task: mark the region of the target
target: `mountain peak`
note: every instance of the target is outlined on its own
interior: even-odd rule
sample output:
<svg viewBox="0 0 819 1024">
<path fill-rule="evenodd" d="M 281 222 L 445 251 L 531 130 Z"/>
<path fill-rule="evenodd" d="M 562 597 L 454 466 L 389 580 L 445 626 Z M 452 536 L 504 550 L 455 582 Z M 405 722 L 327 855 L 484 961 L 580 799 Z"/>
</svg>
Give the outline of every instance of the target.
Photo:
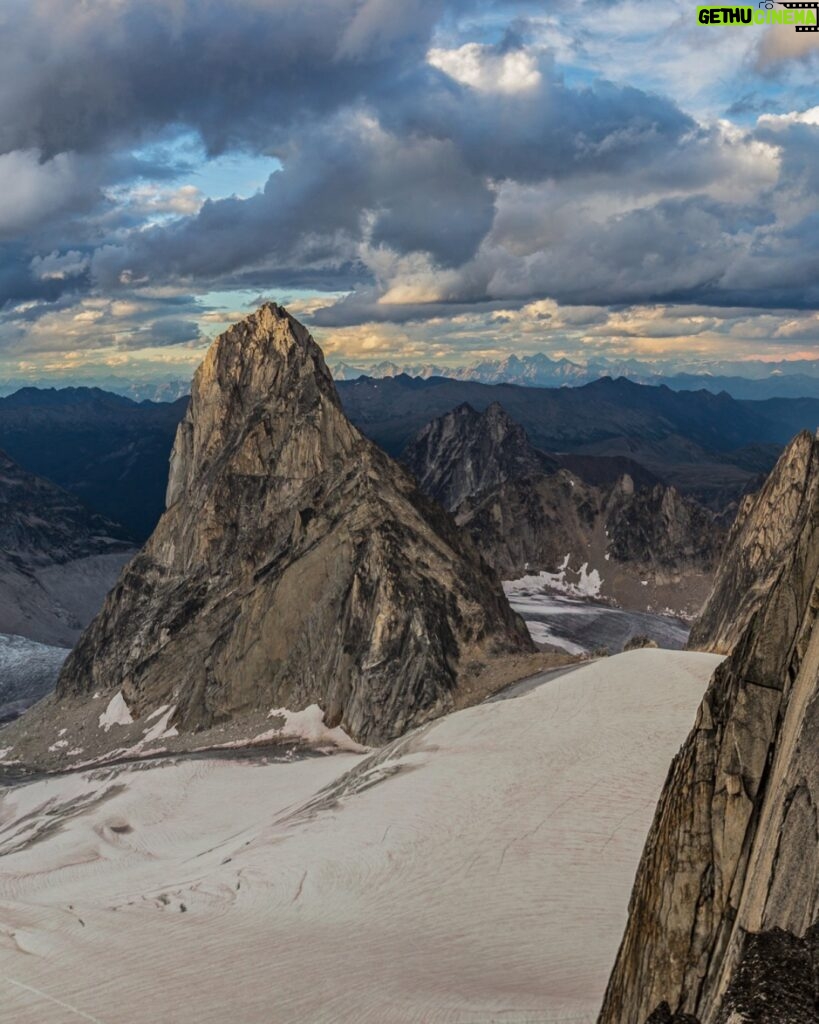
<svg viewBox="0 0 819 1024">
<path fill-rule="evenodd" d="M 381 742 L 468 699 L 461 682 L 471 679 L 469 694 L 480 692 L 472 675 L 503 652 L 533 650 L 525 627 L 506 602 L 500 584 L 448 518 L 419 493 L 406 473 L 348 423 L 320 350 L 303 325 L 272 303 L 223 333 L 213 344 L 195 378 L 191 403 L 176 438 L 165 514 L 142 552 L 132 563 L 67 662 L 58 687 L 59 699 L 81 701 L 96 691 L 120 694 L 134 719 L 145 723 L 158 707 L 174 708 L 172 727 L 183 734 L 252 720 L 261 731 L 270 708 L 321 706 L 328 722 L 364 742 Z M 83 745 L 100 746 L 100 737 L 83 737 Z"/>
<path fill-rule="evenodd" d="M 402 457 L 416 477 L 422 489 L 451 511 L 466 498 L 489 490 L 505 481 L 554 471 L 557 467 L 555 461 L 532 446 L 523 428 L 511 418 L 499 402 L 493 402 L 480 414 L 468 402 L 426 425 L 407 445 Z"/>
<path fill-rule="evenodd" d="M 299 378 L 303 381 L 312 375 L 321 381 L 323 392 L 335 397 L 335 386 L 321 350 L 305 327 L 289 314 L 284 307 L 269 302 L 231 327 L 216 339 L 194 379 L 194 390 L 206 383 L 215 383 L 217 387 L 240 386 L 243 390 L 269 387 L 286 391 L 295 381 L 287 373 L 288 364 L 296 364 Z"/>
<path fill-rule="evenodd" d="M 354 443 L 353 429 L 340 412 L 341 403 L 322 352 L 306 328 L 275 303 L 268 303 L 233 326 L 215 340 L 194 377 L 188 412 L 178 431 L 171 461 L 166 501 L 169 508 L 191 487 L 193 470 L 207 464 L 212 454 L 224 452 L 233 444 L 239 444 L 251 421 L 257 430 L 284 433 L 288 419 L 309 418 L 308 428 L 319 433 L 336 448 L 349 452 Z M 337 430 L 326 431 L 328 416 L 337 424 Z M 325 448 L 315 444 L 311 455 L 321 455 Z M 308 461 L 303 468 L 305 473 L 317 467 Z M 301 455 L 309 461 L 310 455 L 306 446 Z"/>
</svg>

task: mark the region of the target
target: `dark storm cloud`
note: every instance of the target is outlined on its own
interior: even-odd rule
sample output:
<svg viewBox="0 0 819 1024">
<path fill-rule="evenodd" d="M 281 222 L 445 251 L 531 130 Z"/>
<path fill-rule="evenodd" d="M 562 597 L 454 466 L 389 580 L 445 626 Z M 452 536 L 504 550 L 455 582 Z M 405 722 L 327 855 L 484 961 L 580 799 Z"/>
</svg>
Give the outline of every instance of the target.
<svg viewBox="0 0 819 1024">
<path fill-rule="evenodd" d="M 201 338 L 201 331 L 196 321 L 169 318 L 155 321 L 150 326 L 150 345 L 155 346 L 169 346 L 193 342 Z"/>
<path fill-rule="evenodd" d="M 67 289 L 67 281 L 54 277 L 43 277 L 32 270 L 31 257 L 21 243 L 11 242 L 6 244 L 0 244 L 0 310 L 4 310 L 4 316 L 27 316 L 29 311 L 25 309 L 19 313 L 9 312 L 10 307 L 36 302 L 56 302 Z M 75 290 L 78 283 L 76 277 L 69 288 Z"/>
<path fill-rule="evenodd" d="M 125 247 L 113 247 L 98 254 L 94 269 L 104 283 L 113 287 L 126 269 L 138 278 L 164 276 L 210 281 L 259 265 L 284 268 L 292 282 L 295 262 L 311 276 L 337 268 L 346 279 L 361 242 L 393 247 L 402 252 L 419 250 L 431 253 L 443 265 L 455 265 L 469 258 L 491 226 L 494 209 L 493 194 L 487 182 L 467 169 L 455 146 L 447 140 L 398 138 L 385 134 L 371 118 L 352 114 L 309 132 L 288 153 L 283 170 L 272 174 L 263 192 L 245 200 L 234 198 L 206 202 L 196 217 L 137 234 Z"/>
<path fill-rule="evenodd" d="M 762 141 L 780 148 L 782 172 L 780 178 L 780 186 L 798 189 L 807 204 L 812 203 L 816 205 L 819 194 L 819 125 L 795 121 L 780 117 L 767 117 L 762 119 L 755 133 L 756 137 Z"/>
<path fill-rule="evenodd" d="M 230 3 L 198 0 L 5 0 L 0 15 L 4 57 L 0 71 L 0 152 L 37 148 L 46 156 L 70 150 L 93 150 L 152 134 L 172 124 L 185 124 L 197 130 L 212 153 L 237 144 L 275 148 L 280 128 L 325 114 L 371 91 L 375 82 L 396 76 L 422 58 L 432 30 L 444 9 L 467 8 L 467 0 L 402 0 L 401 4 L 374 0 L 234 0 Z"/>
<path fill-rule="evenodd" d="M 345 287 L 361 246 L 387 248 L 399 254 L 424 253 L 442 268 L 460 266 L 474 256 L 493 224 L 497 183 L 506 180 L 529 182 L 582 175 L 606 177 L 632 170 L 635 177 L 676 182 L 687 177 L 690 183 L 711 180 L 717 172 L 711 137 L 667 100 L 605 83 L 573 92 L 563 85 L 544 57 L 538 88 L 504 97 L 474 90 L 425 65 L 394 93 L 387 90 L 362 104 L 318 123 L 303 124 L 294 136 L 282 137 L 278 149 L 284 168 L 270 177 L 263 192 L 248 199 L 232 198 L 206 203 L 196 217 L 141 233 L 98 254 L 93 267 L 106 287 L 115 287 L 125 271 L 130 279 L 180 279 L 211 283 L 227 277 L 268 272 L 268 284 L 277 282 L 276 268 L 300 266 L 308 276 L 340 269 Z M 373 271 L 361 270 L 359 280 L 371 280 Z M 686 172 L 680 150 L 689 156 Z"/>
<path fill-rule="evenodd" d="M 379 108 L 383 125 L 399 136 L 416 135 L 453 141 L 468 166 L 474 173 L 494 178 L 528 182 L 586 172 L 607 173 L 622 172 L 650 160 L 695 128 L 695 122 L 667 99 L 603 81 L 578 89 L 568 88 L 552 68 L 549 57 L 541 57 L 541 84 L 522 93 L 507 94 L 474 90 L 464 86 L 429 68 L 419 75 L 414 89 L 392 97 Z M 501 45 L 496 54 L 505 52 Z"/>
</svg>

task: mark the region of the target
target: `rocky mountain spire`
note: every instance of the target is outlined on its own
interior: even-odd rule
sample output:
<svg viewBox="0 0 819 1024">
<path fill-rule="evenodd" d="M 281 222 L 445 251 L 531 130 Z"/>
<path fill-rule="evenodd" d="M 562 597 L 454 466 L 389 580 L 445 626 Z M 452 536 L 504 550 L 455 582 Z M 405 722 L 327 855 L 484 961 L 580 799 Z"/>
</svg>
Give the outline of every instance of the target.
<svg viewBox="0 0 819 1024">
<path fill-rule="evenodd" d="M 466 402 L 439 418 L 433 420 L 421 430 L 405 449 L 402 459 L 414 474 L 423 490 L 452 512 L 466 499 L 485 493 L 509 481 L 556 472 L 559 467 L 557 460 L 534 448 L 529 441 L 523 428 L 512 420 L 498 402 L 494 402 L 481 414 Z"/>
<path fill-rule="evenodd" d="M 746 624 L 731 656 L 717 669 L 702 703 L 694 729 L 672 766 L 645 849 L 632 896 L 628 924 L 600 1017 L 601 1024 L 644 1024 L 651 1013 L 656 1021 L 698 1020 L 704 1024 L 805 1022 L 817 1019 L 797 1008 L 807 1002 L 815 1008 L 819 994 L 814 967 L 819 947 L 813 926 L 819 915 L 819 760 L 819 624 L 819 440 L 802 433 L 785 451 L 761 497 L 747 506 L 721 567 L 711 636 L 730 644 L 731 620 Z"/>
<path fill-rule="evenodd" d="M 470 699 L 464 689 L 471 675 L 499 654 L 533 649 L 522 621 L 510 610 L 497 580 L 447 516 L 419 492 L 408 475 L 354 428 L 344 415 L 323 355 L 305 328 L 280 307 L 269 303 L 216 339 L 195 377 L 189 410 L 178 432 L 171 462 L 166 511 L 149 542 L 125 573 L 68 661 L 58 684 L 58 698 L 120 690 L 134 719 L 164 705 L 176 708 L 171 725 L 181 731 L 205 729 L 252 711 L 319 703 L 329 726 L 340 724 L 359 741 L 380 742 Z"/>
</svg>

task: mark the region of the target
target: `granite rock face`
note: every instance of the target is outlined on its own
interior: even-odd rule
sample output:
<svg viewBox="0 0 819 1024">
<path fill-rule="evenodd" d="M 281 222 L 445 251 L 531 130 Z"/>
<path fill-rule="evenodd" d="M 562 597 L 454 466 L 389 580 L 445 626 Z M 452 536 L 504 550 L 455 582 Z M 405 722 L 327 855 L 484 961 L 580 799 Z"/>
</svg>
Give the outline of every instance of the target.
<svg viewBox="0 0 819 1024">
<path fill-rule="evenodd" d="M 759 492 L 744 498 L 725 545 L 725 553 L 716 576 L 713 591 L 692 631 L 689 647 L 726 654 L 733 650 L 751 618 L 765 600 L 780 573 L 791 546 L 803 527 L 811 504 L 805 499 L 819 476 L 819 457 L 813 436 L 804 431 L 793 440 Z"/>
<path fill-rule="evenodd" d="M 717 669 L 701 705 L 693 731 L 673 763 L 646 844 L 630 904 L 628 924 L 600 1016 L 600 1024 L 643 1024 L 665 1001 L 671 1012 L 692 1014 L 704 1024 L 815 1020 L 774 1002 L 764 994 L 779 991 L 803 991 L 808 982 L 812 927 L 819 916 L 819 655 L 819 442 L 805 433 L 794 440 L 775 469 L 763 498 L 748 508 L 720 570 L 719 579 L 729 579 L 739 558 L 769 573 L 764 591 L 749 605 L 738 592 L 736 607 L 748 620 L 731 656 Z M 779 494 L 791 504 L 777 504 L 772 495 Z M 722 610 L 727 625 L 731 611 L 726 602 Z M 745 578 L 746 566 L 740 565 L 735 578 Z"/>
<path fill-rule="evenodd" d="M 68 661 L 58 684 L 58 696 L 120 690 L 134 718 L 163 705 L 176 706 L 172 725 L 181 731 L 205 729 L 254 710 L 320 704 L 330 727 L 339 724 L 356 739 L 370 743 L 392 739 L 414 724 L 453 708 L 471 666 L 506 652 L 532 650 L 524 624 L 511 610 L 495 577 L 448 516 L 418 490 L 409 475 L 355 429 L 344 415 L 323 355 L 305 328 L 279 307 L 269 303 L 217 339 L 196 375 L 189 410 L 179 429 L 172 457 L 165 514 L 143 551 L 134 559 Z"/>
<path fill-rule="evenodd" d="M 693 569 L 713 570 L 718 560 L 723 530 L 713 514 L 694 501 L 684 497 L 674 488 L 661 484 L 636 490 L 628 477 L 623 477 L 619 486 L 609 491 L 604 508 L 605 525 L 609 538 L 609 554 L 616 561 L 656 567 L 661 570 L 682 572 Z"/>
<path fill-rule="evenodd" d="M 747 934 L 738 964 L 715 1017 L 716 1024 L 818 1024 L 819 1016 L 819 930 L 814 925 L 802 939 L 778 928 L 765 932 Z M 649 1017 L 645 1024 L 701 1024 L 700 1018 L 684 1013 L 672 1013 L 667 1002 L 663 1002 Z"/>
<path fill-rule="evenodd" d="M 524 430 L 509 417 L 499 403 L 493 403 L 481 414 L 465 403 L 446 415 L 432 421 L 422 429 L 405 450 L 402 459 L 415 476 L 423 490 L 447 509 L 454 511 L 467 499 L 489 492 L 509 482 L 555 472 L 561 467 L 558 460 L 538 450 L 531 445 Z"/>
</svg>

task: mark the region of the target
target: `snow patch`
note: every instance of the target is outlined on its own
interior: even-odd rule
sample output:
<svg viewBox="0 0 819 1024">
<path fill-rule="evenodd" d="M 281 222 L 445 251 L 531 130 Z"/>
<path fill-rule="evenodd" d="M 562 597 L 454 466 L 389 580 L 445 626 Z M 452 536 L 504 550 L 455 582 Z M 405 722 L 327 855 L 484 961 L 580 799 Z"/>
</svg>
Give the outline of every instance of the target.
<svg viewBox="0 0 819 1024">
<path fill-rule="evenodd" d="M 330 729 L 324 723 L 324 711 L 315 703 L 302 710 L 295 712 L 285 708 L 273 709 L 268 714 L 268 718 L 283 717 L 285 721 L 282 727 L 272 732 L 271 737 L 291 738 L 300 739 L 312 745 L 331 745 L 341 749 L 360 753 L 368 749 L 354 742 L 340 726 Z"/>
<path fill-rule="evenodd" d="M 7 854 L 3 859 L 3 919 L 31 922 L 22 936 L 29 947 L 47 954 L 49 991 L 94 993 L 90 1008 L 108 1022 L 131 1024 L 128 1009 L 139 1006 L 142 1019 L 177 1023 L 270 1020 L 270 992 L 286 992 L 289 1020 L 415 1021 L 595 1021 L 622 935 L 632 884 L 670 761 L 684 739 L 719 657 L 645 649 L 580 667 L 517 697 L 458 711 L 431 723 L 420 742 L 394 744 L 365 763 L 351 753 L 246 764 L 218 757 L 181 758 L 163 767 L 123 766 L 117 773 L 76 771 L 17 786 L 3 807 Z M 15 981 L 41 988 L 44 956 L 18 955 L 14 962 Z M 217 949 L 224 960 L 242 965 L 238 981 L 211 969 L 201 950 Z M 79 927 L 70 905 L 92 920 L 96 958 L 77 937 Z M 24 1001 L 15 1024 L 39 1024 L 49 1016 L 36 1001 Z M 320 966 L 322 984 L 293 984 L 307 961 Z M 111 824 L 132 826 L 133 837 L 98 846 Z M 79 805 L 84 818 L 61 830 L 47 827 Z M 112 964 L 130 965 L 108 984 Z M 270 938 L 287 935 L 270 957 Z"/>
<path fill-rule="evenodd" d="M 582 563 L 578 570 L 571 569 L 571 555 L 566 555 L 556 573 L 542 572 L 536 575 L 527 575 L 516 580 L 502 582 L 507 596 L 511 601 L 513 597 L 526 596 L 534 591 L 541 592 L 546 589 L 559 592 L 571 597 L 588 598 L 596 598 L 600 596 L 603 581 L 597 569 L 589 570 L 588 561 Z"/>
<path fill-rule="evenodd" d="M 142 747 L 144 745 L 159 739 L 168 739 L 179 735 L 177 728 L 169 728 L 169 722 L 176 709 L 175 705 L 166 705 L 153 713 L 148 719 L 149 722 L 160 714 L 162 717 L 149 729 L 145 731 L 144 737 L 138 746 Z"/>
<path fill-rule="evenodd" d="M 116 694 L 110 701 L 106 709 L 99 717 L 99 727 L 103 729 L 107 733 L 113 725 L 121 726 L 125 726 L 133 724 L 133 718 L 120 690 Z"/>
<path fill-rule="evenodd" d="M 149 715 L 147 716 L 146 721 L 150 722 L 151 721 L 167 712 L 171 705 L 165 705 L 161 706 Z"/>
<path fill-rule="evenodd" d="M 69 745 L 67 740 L 57 740 L 53 745 L 49 746 L 48 751 L 53 752 L 66 748 Z"/>
</svg>

